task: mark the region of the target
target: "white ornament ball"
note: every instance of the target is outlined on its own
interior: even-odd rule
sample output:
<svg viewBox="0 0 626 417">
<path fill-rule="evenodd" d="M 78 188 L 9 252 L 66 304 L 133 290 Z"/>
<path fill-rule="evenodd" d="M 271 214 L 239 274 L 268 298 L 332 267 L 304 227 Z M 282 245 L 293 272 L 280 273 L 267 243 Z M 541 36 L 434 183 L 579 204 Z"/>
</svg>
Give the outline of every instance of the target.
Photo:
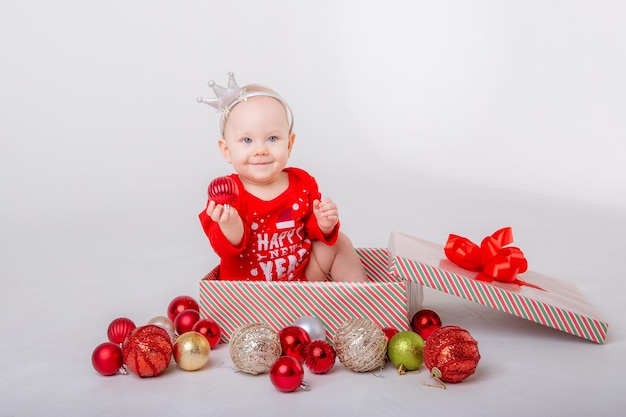
<svg viewBox="0 0 626 417">
<path fill-rule="evenodd" d="M 300 327 L 306 331 L 309 334 L 311 341 L 320 340 L 326 340 L 326 330 L 322 322 L 318 318 L 311 316 L 304 316 L 295 320 L 292 325 Z"/>
</svg>

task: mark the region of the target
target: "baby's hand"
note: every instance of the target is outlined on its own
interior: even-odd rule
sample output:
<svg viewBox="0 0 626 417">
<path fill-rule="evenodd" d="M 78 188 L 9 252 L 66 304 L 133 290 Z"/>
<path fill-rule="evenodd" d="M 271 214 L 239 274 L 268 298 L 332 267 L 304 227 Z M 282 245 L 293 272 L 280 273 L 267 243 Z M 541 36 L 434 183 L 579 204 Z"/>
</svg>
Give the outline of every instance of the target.
<svg viewBox="0 0 626 417">
<path fill-rule="evenodd" d="M 321 201 L 317 200 L 313 200 L 313 211 L 318 223 L 318 225 L 323 233 L 327 234 L 331 232 L 339 221 L 337 205 L 330 198 L 326 198 Z"/>
<path fill-rule="evenodd" d="M 221 230 L 225 237 L 234 245 L 238 245 L 243 237 L 243 222 L 237 211 L 234 207 L 217 204 L 213 201 L 210 201 L 205 212 L 214 222 L 218 223 Z"/>
</svg>

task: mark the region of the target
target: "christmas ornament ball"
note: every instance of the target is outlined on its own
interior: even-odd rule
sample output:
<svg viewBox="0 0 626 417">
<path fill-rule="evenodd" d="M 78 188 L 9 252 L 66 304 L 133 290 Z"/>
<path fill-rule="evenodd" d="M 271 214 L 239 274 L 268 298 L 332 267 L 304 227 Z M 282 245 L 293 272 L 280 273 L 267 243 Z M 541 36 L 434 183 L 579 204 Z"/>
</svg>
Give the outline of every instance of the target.
<svg viewBox="0 0 626 417">
<path fill-rule="evenodd" d="M 392 337 L 389 342 L 387 354 L 390 360 L 401 374 L 407 371 L 412 371 L 417 369 L 423 364 L 423 355 L 424 341 L 422 337 L 414 331 L 400 331 Z"/>
<path fill-rule="evenodd" d="M 304 370 L 299 360 L 291 356 L 281 356 L 273 363 L 269 371 L 270 379 L 272 383 L 279 391 L 286 392 L 292 392 L 299 388 L 303 382 L 304 374 Z"/>
<path fill-rule="evenodd" d="M 168 306 L 167 313 L 168 318 L 173 322 L 178 314 L 185 310 L 190 309 L 194 310 L 199 311 L 199 306 L 197 302 L 193 297 L 185 295 L 180 295 L 171 300 Z"/>
<path fill-rule="evenodd" d="M 163 372 L 169 365 L 172 355 L 172 344 L 170 336 L 166 330 L 156 325 L 145 325 L 136 328 L 130 333 L 122 345 L 122 350 L 124 362 L 132 372 L 141 377 L 150 377 L 157 376 Z"/>
<path fill-rule="evenodd" d="M 316 374 L 325 374 L 333 368 L 336 360 L 336 353 L 331 344 L 324 340 L 313 340 L 306 348 L 304 354 L 304 364 L 310 371 Z"/>
<path fill-rule="evenodd" d="M 113 320 L 109 325 L 107 329 L 107 336 L 110 341 L 117 344 L 121 344 L 132 330 L 134 330 L 136 327 L 135 323 L 130 319 L 125 317 L 120 317 Z"/>
<path fill-rule="evenodd" d="M 192 330 L 197 332 L 203 335 L 208 341 L 212 350 L 219 343 L 221 336 L 221 329 L 218 324 L 214 319 L 211 318 L 199 319 L 193 326 Z"/>
<path fill-rule="evenodd" d="M 443 326 L 432 333 L 426 341 L 423 352 L 425 365 L 434 377 L 446 382 L 457 383 L 462 381 L 474 373 L 480 359 L 480 354 L 478 348 L 478 343 L 467 330 L 457 326 Z"/>
<path fill-rule="evenodd" d="M 442 326 L 442 322 L 439 316 L 435 311 L 427 309 L 423 309 L 418 311 L 412 316 L 411 323 L 411 329 L 418 334 L 425 340 L 436 330 Z"/>
<path fill-rule="evenodd" d="M 189 331 L 178 336 L 173 346 L 173 356 L 175 361 L 180 368 L 187 371 L 194 371 L 200 369 L 208 362 L 211 350 L 209 342 L 205 336 L 198 332 L 193 331 Z"/>
<path fill-rule="evenodd" d="M 304 352 L 306 348 L 311 341 L 309 334 L 302 328 L 298 326 L 287 326 L 280 330 L 278 334 L 281 345 L 282 355 L 291 356 L 301 362 L 304 360 L 305 352 Z"/>
<path fill-rule="evenodd" d="M 295 320 L 291 325 L 296 326 L 303 328 L 309 335 L 311 341 L 320 340 L 326 340 L 326 330 L 321 320 L 315 317 L 311 316 L 302 316 Z"/>
<path fill-rule="evenodd" d="M 388 343 L 392 337 L 399 332 L 399 330 L 394 328 L 388 327 L 381 328 L 385 334 L 387 341 Z"/>
<path fill-rule="evenodd" d="M 358 318 L 356 319 L 349 319 L 340 325 L 335 334 L 334 340 L 335 350 L 341 363 L 349 369 L 356 372 L 368 372 L 382 366 L 387 352 L 387 340 L 385 334 L 380 327 L 371 320 L 366 318 Z"/>
<path fill-rule="evenodd" d="M 149 320 L 147 324 L 152 324 L 162 328 L 167 331 L 171 338 L 174 338 L 175 329 L 174 324 L 172 320 L 165 316 L 155 316 Z"/>
<path fill-rule="evenodd" d="M 229 354 L 233 363 L 240 371 L 251 374 L 260 374 L 267 373 L 275 361 L 280 357 L 282 348 L 278 336 L 277 332 L 268 325 L 263 323 L 248 323 L 236 329 L 231 336 L 229 343 Z"/>
<path fill-rule="evenodd" d="M 187 332 L 192 330 L 194 325 L 198 322 L 200 318 L 199 311 L 192 309 L 186 309 L 179 313 L 175 318 L 174 323 L 176 334 L 181 335 Z"/>
<path fill-rule="evenodd" d="M 120 369 L 123 365 L 123 359 L 122 350 L 118 343 L 110 342 L 104 342 L 97 346 L 92 353 L 92 365 L 97 372 L 105 376 L 109 376 L 117 374 Z"/>
</svg>

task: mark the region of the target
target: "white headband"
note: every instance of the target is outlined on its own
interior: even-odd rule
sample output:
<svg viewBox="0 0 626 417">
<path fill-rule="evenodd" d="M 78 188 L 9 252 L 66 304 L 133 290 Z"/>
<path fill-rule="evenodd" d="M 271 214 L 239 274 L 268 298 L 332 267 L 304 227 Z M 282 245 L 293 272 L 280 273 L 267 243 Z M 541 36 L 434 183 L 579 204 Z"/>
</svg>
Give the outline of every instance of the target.
<svg viewBox="0 0 626 417">
<path fill-rule="evenodd" d="M 289 126 L 289 132 L 293 127 L 293 114 L 287 102 L 280 95 L 267 91 L 248 91 L 244 88 L 239 87 L 235 80 L 233 72 L 229 72 L 229 80 L 227 88 L 217 85 L 213 80 L 209 81 L 208 86 L 212 88 L 217 97 L 212 99 L 198 98 L 197 102 L 207 104 L 215 108 L 221 113 L 220 122 L 220 131 L 223 136 L 225 122 L 233 107 L 242 102 L 246 102 L 248 98 L 258 96 L 264 96 L 274 98 L 283 104 L 287 110 Z"/>
</svg>

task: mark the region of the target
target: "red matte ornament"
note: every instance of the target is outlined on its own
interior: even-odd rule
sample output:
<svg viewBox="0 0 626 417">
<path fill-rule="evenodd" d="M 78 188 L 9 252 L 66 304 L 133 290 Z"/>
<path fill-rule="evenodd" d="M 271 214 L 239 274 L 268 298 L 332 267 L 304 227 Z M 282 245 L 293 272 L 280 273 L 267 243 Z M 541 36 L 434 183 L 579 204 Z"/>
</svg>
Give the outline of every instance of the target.
<svg viewBox="0 0 626 417">
<path fill-rule="evenodd" d="M 413 316 L 411 320 L 411 329 L 418 334 L 425 340 L 436 330 L 441 327 L 442 323 L 440 318 L 438 314 L 432 310 L 427 309 L 423 309 L 416 312 Z"/>
<path fill-rule="evenodd" d="M 131 320 L 125 317 L 121 317 L 113 320 L 109 325 L 107 330 L 107 334 L 109 341 L 117 344 L 121 344 L 132 330 L 134 330 L 136 327 L 135 323 Z"/>
<path fill-rule="evenodd" d="M 122 351 L 124 362 L 132 372 L 141 377 L 150 377 L 157 376 L 163 372 L 169 365 L 171 361 L 173 348 L 170 336 L 167 331 L 160 327 L 155 325 L 146 325 L 137 328 L 130 333 L 122 345 Z"/>
<path fill-rule="evenodd" d="M 193 309 L 184 310 L 177 315 L 174 321 L 175 330 L 178 335 L 181 335 L 187 332 L 192 330 L 194 325 L 199 321 L 200 317 L 199 312 Z"/>
<path fill-rule="evenodd" d="M 212 350 L 219 342 L 221 337 L 221 329 L 216 321 L 211 318 L 207 318 L 199 320 L 193 325 L 192 330 L 197 332 L 201 334 L 206 338 L 210 345 Z"/>
<path fill-rule="evenodd" d="M 305 354 L 305 349 L 311 342 L 310 336 L 302 327 L 296 326 L 288 326 L 280 330 L 278 334 L 282 350 L 282 354 L 293 357 L 301 362 L 304 360 Z"/>
<path fill-rule="evenodd" d="M 286 392 L 291 392 L 301 387 L 306 389 L 306 384 L 303 384 L 304 370 L 301 363 L 293 357 L 289 356 L 280 356 L 273 364 L 270 369 L 269 374 L 271 382 L 279 391 Z"/>
<path fill-rule="evenodd" d="M 117 374 L 119 372 L 123 365 L 123 359 L 122 350 L 119 345 L 113 342 L 104 342 L 97 346 L 92 353 L 92 365 L 96 371 L 105 376 L 109 376 Z"/>
<path fill-rule="evenodd" d="M 316 340 L 308 344 L 309 345 L 305 348 L 304 357 L 304 364 L 310 371 L 316 374 L 325 374 L 333 368 L 336 358 L 336 353 L 331 344 L 323 340 Z"/>
<path fill-rule="evenodd" d="M 209 185 L 208 190 L 208 195 L 210 199 L 218 204 L 225 205 L 233 205 L 239 196 L 239 190 L 237 184 L 234 179 L 228 176 L 215 178 Z"/>
<path fill-rule="evenodd" d="M 433 332 L 426 341 L 423 352 L 424 360 L 425 365 L 431 373 L 432 377 L 441 381 L 457 383 L 462 381 L 474 373 L 481 356 L 478 349 L 478 343 L 467 330 L 457 326 L 443 326 Z"/>
<path fill-rule="evenodd" d="M 167 313 L 169 319 L 173 322 L 178 314 L 183 311 L 189 309 L 199 311 L 199 306 L 197 301 L 191 296 L 182 295 L 176 297 L 169 303 Z"/>
</svg>

